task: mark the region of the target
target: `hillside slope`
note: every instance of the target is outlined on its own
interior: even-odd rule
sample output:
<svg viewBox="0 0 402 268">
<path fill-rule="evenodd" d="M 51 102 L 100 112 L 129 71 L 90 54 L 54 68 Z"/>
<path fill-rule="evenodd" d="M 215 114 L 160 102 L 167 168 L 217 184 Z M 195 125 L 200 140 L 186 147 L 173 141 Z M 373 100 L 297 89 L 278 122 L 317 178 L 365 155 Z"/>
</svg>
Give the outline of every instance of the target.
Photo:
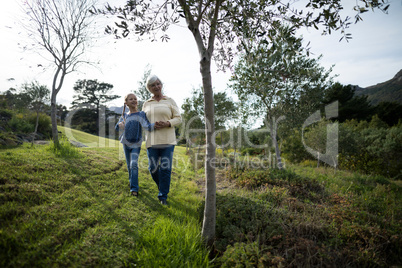
<svg viewBox="0 0 402 268">
<path fill-rule="evenodd" d="M 356 87 L 355 93 L 357 96 L 368 95 L 368 100 L 374 105 L 375 105 L 383 101 L 391 102 L 395 101 L 402 104 L 402 68 L 393 78 L 389 80 L 382 83 L 364 88 Z"/>
<path fill-rule="evenodd" d="M 139 169 L 140 197 L 134 199 L 129 193 L 127 168 L 124 158 L 119 157 L 118 147 L 76 148 L 71 146 L 62 139 L 63 150 L 73 152 L 67 156 L 63 153 L 56 154 L 50 145 L 32 146 L 28 144 L 13 148 L 0 149 L 0 267 L 189 267 L 209 267 L 208 250 L 202 245 L 198 210 L 203 202 L 192 179 L 195 173 L 183 163 L 188 163 L 184 147 L 175 149 L 175 162 L 168 207 L 161 206 L 157 198 L 157 187 L 151 178 L 147 169 L 146 150 L 141 150 Z M 83 133 L 76 132 L 76 137 L 86 137 L 88 142 L 95 144 L 98 140 Z"/>
</svg>

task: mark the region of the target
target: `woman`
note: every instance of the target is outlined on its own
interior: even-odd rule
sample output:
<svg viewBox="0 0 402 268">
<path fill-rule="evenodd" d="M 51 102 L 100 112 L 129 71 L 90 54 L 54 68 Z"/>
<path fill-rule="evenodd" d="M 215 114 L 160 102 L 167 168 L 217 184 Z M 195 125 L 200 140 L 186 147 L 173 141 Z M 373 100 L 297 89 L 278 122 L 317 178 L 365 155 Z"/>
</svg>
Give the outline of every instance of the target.
<svg viewBox="0 0 402 268">
<path fill-rule="evenodd" d="M 142 141 L 142 128 L 144 128 L 148 131 L 154 131 L 154 124 L 151 124 L 143 111 L 138 112 L 138 101 L 136 95 L 132 93 L 125 95 L 122 115 L 119 121 L 116 125 L 116 131 L 122 130 L 122 133 L 120 137 L 120 141 L 123 145 L 129 175 L 130 191 L 132 196 L 138 197 L 139 186 L 138 181 L 138 160 L 140 153 Z M 130 110 L 125 114 L 126 105 Z"/>
<path fill-rule="evenodd" d="M 162 91 L 163 85 L 160 79 L 155 74 L 148 77 L 146 84 L 148 90 L 153 96 L 143 104 L 143 110 L 151 123 L 155 123 L 155 127 L 159 131 L 149 132 L 147 133 L 146 142 L 147 153 L 149 161 L 149 170 L 152 177 L 159 189 L 158 198 L 162 205 L 167 205 L 167 199 L 170 187 L 172 165 L 174 148 L 176 144 L 175 126 L 181 124 L 181 118 L 179 110 L 174 100 L 169 97 L 163 95 Z"/>
</svg>

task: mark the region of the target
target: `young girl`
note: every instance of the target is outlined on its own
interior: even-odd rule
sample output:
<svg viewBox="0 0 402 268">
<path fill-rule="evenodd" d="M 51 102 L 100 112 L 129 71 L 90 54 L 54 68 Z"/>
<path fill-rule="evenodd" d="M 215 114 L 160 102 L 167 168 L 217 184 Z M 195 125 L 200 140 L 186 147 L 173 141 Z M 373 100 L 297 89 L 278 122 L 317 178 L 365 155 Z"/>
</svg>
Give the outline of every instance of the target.
<svg viewBox="0 0 402 268">
<path fill-rule="evenodd" d="M 121 130 L 122 132 L 119 139 L 123 146 L 129 174 L 129 178 L 131 195 L 137 197 L 139 188 L 138 179 L 138 162 L 142 141 L 142 126 L 148 131 L 153 131 L 155 127 L 155 124 L 151 124 L 148 120 L 145 113 L 142 111 L 138 112 L 138 103 L 136 95 L 131 93 L 127 95 L 126 94 L 122 116 L 116 126 L 117 131 Z M 126 104 L 129 109 L 130 110 L 125 114 Z"/>
</svg>

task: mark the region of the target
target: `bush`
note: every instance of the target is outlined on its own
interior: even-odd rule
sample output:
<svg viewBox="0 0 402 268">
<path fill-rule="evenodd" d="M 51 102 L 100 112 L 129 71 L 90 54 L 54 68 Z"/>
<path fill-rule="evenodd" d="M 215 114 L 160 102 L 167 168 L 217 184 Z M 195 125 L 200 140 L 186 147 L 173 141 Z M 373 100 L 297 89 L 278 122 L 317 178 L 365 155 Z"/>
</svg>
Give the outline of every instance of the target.
<svg viewBox="0 0 402 268">
<path fill-rule="evenodd" d="M 273 209 L 271 205 L 261 200 L 254 200 L 246 197 L 238 196 L 235 194 L 229 194 L 225 196 L 217 195 L 216 240 L 215 244 L 217 252 L 224 252 L 228 246 L 238 242 L 250 242 L 257 241 L 264 243 L 272 236 L 282 234 L 282 221 L 281 217 L 277 211 Z"/>
<path fill-rule="evenodd" d="M 48 115 L 41 113 L 39 114 L 38 127 L 37 131 L 42 134 L 43 134 L 48 137 L 51 137 L 51 131 L 52 133 L 51 124 L 51 119 Z M 36 125 L 36 121 L 37 117 L 36 113 L 32 113 L 27 116 L 27 118 L 28 122 L 34 126 Z"/>
<path fill-rule="evenodd" d="M 264 153 L 264 149 L 260 148 L 244 148 L 246 149 L 242 149 L 241 152 L 242 155 L 258 155 Z"/>
<path fill-rule="evenodd" d="M 386 128 L 386 124 L 381 123 L 378 117 L 373 117 L 373 120 L 369 123 L 365 121 L 358 122 L 354 119 L 338 125 L 338 167 L 342 169 L 361 172 L 367 174 L 376 174 L 391 177 L 395 177 L 399 176 L 402 169 L 402 162 L 399 160 L 402 156 L 402 126 L 398 125 L 390 128 Z M 322 121 L 317 124 L 308 128 L 304 132 L 304 137 L 305 145 L 302 144 L 302 138 L 300 133 L 296 131 L 285 139 L 283 146 L 284 157 L 289 161 L 298 163 L 316 158 L 308 153 L 304 146 L 308 146 L 313 150 L 319 152 L 324 153 L 328 150 L 327 131 L 328 125 L 332 122 Z M 309 165 L 311 163 L 305 162 Z"/>
<path fill-rule="evenodd" d="M 34 124 L 32 124 L 21 114 L 16 114 L 18 115 L 14 115 L 11 120 L 8 121 L 8 125 L 11 127 L 14 132 L 17 132 L 30 133 L 34 131 Z"/>
<path fill-rule="evenodd" d="M 264 245 L 259 245 L 256 241 L 251 243 L 235 243 L 233 246 L 229 245 L 227 249 L 223 255 L 219 260 L 219 266 L 222 267 L 284 267 L 284 258 L 279 256 L 275 256 L 270 252 L 270 248 Z"/>
<path fill-rule="evenodd" d="M 295 129 L 294 129 L 291 134 L 287 136 L 285 140 L 283 141 L 281 150 L 282 150 L 283 157 L 290 161 L 290 162 L 297 163 L 301 162 L 304 160 L 314 159 L 312 155 L 308 153 L 303 144 L 302 140 L 302 136 L 301 132 Z"/>
<path fill-rule="evenodd" d="M 13 112 L 9 110 L 4 109 L 0 109 L 0 119 L 8 120 L 12 118 L 13 114 Z"/>
</svg>

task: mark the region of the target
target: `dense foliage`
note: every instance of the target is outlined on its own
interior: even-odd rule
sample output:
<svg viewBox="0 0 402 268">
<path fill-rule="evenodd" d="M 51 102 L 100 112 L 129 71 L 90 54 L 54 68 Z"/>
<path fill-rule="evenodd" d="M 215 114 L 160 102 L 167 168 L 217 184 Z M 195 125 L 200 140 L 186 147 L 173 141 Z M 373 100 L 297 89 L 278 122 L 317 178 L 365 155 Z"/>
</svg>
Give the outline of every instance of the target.
<svg viewBox="0 0 402 268">
<path fill-rule="evenodd" d="M 401 187 L 383 177 L 369 177 L 344 173 L 337 174 L 324 169 L 306 174 L 307 169 L 283 170 L 257 170 L 232 168 L 227 171 L 228 178 L 240 188 L 220 193 L 217 199 L 217 228 L 216 253 L 220 257 L 215 260 L 219 267 L 299 267 L 385 267 L 402 262 L 401 255 L 402 239 L 400 235 L 402 214 L 401 208 L 398 204 L 401 200 Z"/>
<path fill-rule="evenodd" d="M 339 168 L 347 170 L 362 172 L 368 174 L 377 174 L 396 178 L 401 176 L 402 164 L 400 160 L 402 156 L 402 125 L 400 124 L 390 127 L 374 115 L 370 122 L 365 121 L 349 120 L 344 123 L 339 123 L 339 127 L 338 146 L 339 144 L 338 164 Z M 302 162 L 309 159 L 317 159 L 316 156 L 308 154 L 303 145 L 298 131 L 294 131 L 283 143 L 283 151 L 287 159 L 293 162 Z M 325 153 L 327 126 L 330 122 L 324 120 L 306 130 L 303 137 L 306 145 L 315 149 L 323 154 Z"/>
</svg>

